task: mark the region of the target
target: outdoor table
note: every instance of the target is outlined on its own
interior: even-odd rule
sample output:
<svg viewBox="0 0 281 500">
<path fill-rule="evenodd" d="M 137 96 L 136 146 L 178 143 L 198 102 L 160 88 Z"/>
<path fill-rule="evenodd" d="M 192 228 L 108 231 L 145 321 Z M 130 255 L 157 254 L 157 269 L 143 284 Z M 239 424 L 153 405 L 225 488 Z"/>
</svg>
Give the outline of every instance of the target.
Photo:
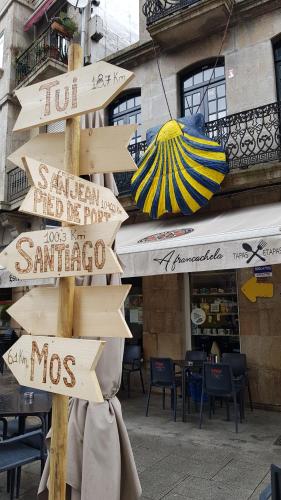
<svg viewBox="0 0 281 500">
<path fill-rule="evenodd" d="M 182 397 L 182 421 L 185 422 L 186 420 L 186 373 L 190 374 L 191 372 L 196 370 L 197 372 L 202 370 L 203 365 L 203 361 L 188 361 L 184 359 L 180 360 L 174 360 L 174 365 L 180 367 L 181 371 L 182 383 L 181 381 Z M 188 413 L 190 410 L 190 408 L 188 408 Z"/>
<path fill-rule="evenodd" d="M 51 409 L 52 403 L 52 399 L 49 393 L 43 391 L 41 392 L 34 392 L 33 402 L 25 402 L 24 393 L 20 391 L 20 387 L 17 387 L 15 391 L 4 395 L 0 395 L 0 417 L 18 417 L 19 421 L 18 431 L 20 435 L 25 429 L 25 421 L 26 417 L 31 416 L 37 417 L 41 420 L 43 435 L 46 435 L 48 428 L 48 415 Z"/>
</svg>

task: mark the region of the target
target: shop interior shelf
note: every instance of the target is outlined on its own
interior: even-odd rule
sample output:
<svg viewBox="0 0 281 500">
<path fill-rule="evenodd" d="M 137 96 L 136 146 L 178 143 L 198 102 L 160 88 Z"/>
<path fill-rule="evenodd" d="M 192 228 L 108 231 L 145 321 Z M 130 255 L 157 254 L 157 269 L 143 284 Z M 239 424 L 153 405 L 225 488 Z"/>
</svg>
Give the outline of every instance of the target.
<svg viewBox="0 0 281 500">
<path fill-rule="evenodd" d="M 228 334 L 192 334 L 192 336 L 197 337 L 239 337 L 239 334 L 230 334 L 232 335 Z"/>
</svg>

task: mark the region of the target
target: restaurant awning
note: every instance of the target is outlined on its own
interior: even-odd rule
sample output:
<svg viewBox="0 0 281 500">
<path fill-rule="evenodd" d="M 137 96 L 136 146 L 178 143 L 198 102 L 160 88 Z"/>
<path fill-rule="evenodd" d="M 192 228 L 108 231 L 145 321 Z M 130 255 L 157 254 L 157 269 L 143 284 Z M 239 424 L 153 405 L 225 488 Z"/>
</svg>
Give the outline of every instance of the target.
<svg viewBox="0 0 281 500">
<path fill-rule="evenodd" d="M 56 0 L 44 0 L 41 5 L 37 8 L 29 18 L 25 24 L 24 27 L 24 31 L 28 31 L 35 23 L 39 21 L 48 9 L 54 4 Z"/>
<path fill-rule="evenodd" d="M 250 267 L 281 263 L 281 202 L 234 210 L 222 213 L 214 213 L 198 215 L 193 217 L 180 217 L 169 220 L 161 220 L 123 226 L 117 234 L 116 245 L 117 254 L 124 269 L 123 277 L 192 272 Z"/>
</svg>

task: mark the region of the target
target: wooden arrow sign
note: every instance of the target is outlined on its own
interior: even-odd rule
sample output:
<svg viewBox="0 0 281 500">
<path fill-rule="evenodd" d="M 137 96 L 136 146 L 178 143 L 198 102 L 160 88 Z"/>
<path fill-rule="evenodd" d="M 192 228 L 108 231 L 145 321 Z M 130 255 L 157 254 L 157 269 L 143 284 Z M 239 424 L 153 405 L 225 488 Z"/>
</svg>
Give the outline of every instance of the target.
<svg viewBox="0 0 281 500">
<path fill-rule="evenodd" d="M 122 269 L 114 253 L 110 247 L 120 226 L 120 222 L 116 221 L 93 225 L 57 228 L 48 230 L 23 233 L 14 240 L 0 255 L 0 264 L 8 269 L 12 274 L 21 279 L 49 277 L 77 276 L 99 274 L 108 274 L 122 272 Z"/>
<path fill-rule="evenodd" d="M 110 189 L 85 180 L 64 171 L 26 157 L 23 161 L 30 178 L 30 181 L 33 185 L 24 200 L 20 208 L 20 211 L 48 218 L 73 224 L 84 225 L 105 222 L 113 220 L 124 221 L 129 217 Z"/>
<path fill-rule="evenodd" d="M 105 286 L 85 287 L 79 286 L 75 288 L 73 321 L 73 337 L 113 337 L 128 338 L 132 337 L 131 333 L 120 310 L 123 303 L 129 292 L 131 285 L 124 285 L 120 286 Z M 31 290 L 10 307 L 7 311 L 14 320 L 29 333 L 36 335 L 57 335 L 58 312 L 58 288 L 52 287 L 36 287 Z"/>
<path fill-rule="evenodd" d="M 81 130 L 80 150 L 80 175 L 96 173 L 104 173 L 128 171 L 132 171 L 137 169 L 136 165 L 127 148 L 130 139 L 137 127 L 136 125 L 117 126 L 103 127 L 95 129 L 85 129 Z M 49 164 L 59 169 L 64 170 L 64 133 L 55 133 L 49 134 L 43 133 L 34 137 L 18 149 L 7 158 L 19 167 L 25 169 L 21 158 L 26 156 L 34 159 L 40 162 Z"/>
<path fill-rule="evenodd" d="M 106 107 L 134 76 L 131 72 L 119 67 L 114 66 L 103 61 L 96 63 L 20 89 L 15 92 L 20 102 L 22 108 L 13 130 L 16 131 L 23 130 L 83 114 Z"/>
<path fill-rule="evenodd" d="M 6 363 L 20 384 L 45 391 L 97 402 L 103 402 L 103 398 L 99 384 L 96 376 L 95 369 L 105 343 L 103 342 L 91 340 L 37 337 L 32 337 L 28 335 L 23 335 L 5 354 L 3 357 Z"/>
<path fill-rule="evenodd" d="M 248 299 L 250 301 L 254 303 L 257 299 L 258 297 L 263 298 L 272 298 L 273 296 L 273 285 L 272 283 L 262 282 L 258 282 L 256 278 L 257 277 L 251 277 L 241 288 L 241 289 L 244 294 Z"/>
</svg>

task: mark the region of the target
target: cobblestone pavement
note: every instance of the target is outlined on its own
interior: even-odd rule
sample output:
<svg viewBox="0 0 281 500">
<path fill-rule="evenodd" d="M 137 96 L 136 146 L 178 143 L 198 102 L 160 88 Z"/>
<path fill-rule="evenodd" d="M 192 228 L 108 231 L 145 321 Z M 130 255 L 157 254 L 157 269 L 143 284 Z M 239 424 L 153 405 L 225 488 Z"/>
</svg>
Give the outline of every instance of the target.
<svg viewBox="0 0 281 500">
<path fill-rule="evenodd" d="M 281 433 L 281 414 L 259 410 L 246 410 L 246 421 L 239 426 L 239 433 L 235 434 L 233 421 L 226 422 L 224 409 L 218 408 L 210 421 L 205 415 L 202 431 L 198 429 L 198 416 L 193 407 L 191 414 L 187 416 L 187 422 L 183 424 L 179 411 L 177 423 L 173 422 L 170 410 L 161 408 L 161 396 L 153 394 L 149 418 L 144 416 L 145 397 L 134 391 L 128 400 L 125 394 L 121 394 L 124 417 L 129 433 L 143 490 L 142 500 L 258 500 L 260 492 L 269 481 L 269 467 L 272 462 L 281 466 L 281 446 L 273 445 Z M 39 481 L 40 465 L 36 463 L 23 468 L 20 500 L 35 500 Z M 6 474 L 0 474 L 0 500 L 9 500 L 9 495 L 5 492 Z M 2 393 L 13 389 L 11 378 L 2 387 Z M 111 500 L 109 499 L 97 499 L 93 496 L 92 500 Z"/>
</svg>

